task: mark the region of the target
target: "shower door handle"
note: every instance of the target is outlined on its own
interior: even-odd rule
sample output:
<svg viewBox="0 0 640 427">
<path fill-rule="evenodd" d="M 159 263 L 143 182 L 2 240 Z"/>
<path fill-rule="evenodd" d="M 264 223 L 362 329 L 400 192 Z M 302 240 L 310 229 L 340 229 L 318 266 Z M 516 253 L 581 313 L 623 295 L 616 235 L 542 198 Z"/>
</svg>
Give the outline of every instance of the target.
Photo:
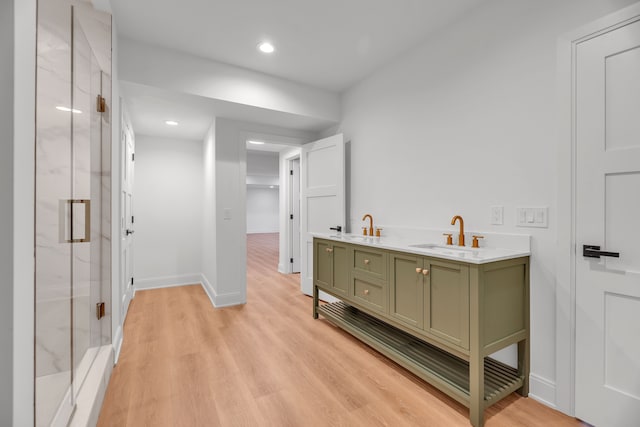
<svg viewBox="0 0 640 427">
<path fill-rule="evenodd" d="M 60 201 L 60 241 L 64 243 L 81 243 L 90 242 L 91 234 L 91 207 L 90 199 L 67 199 Z M 84 205 L 84 236 L 81 238 L 75 238 L 75 231 L 73 226 L 74 222 L 74 206 L 79 204 Z"/>
</svg>

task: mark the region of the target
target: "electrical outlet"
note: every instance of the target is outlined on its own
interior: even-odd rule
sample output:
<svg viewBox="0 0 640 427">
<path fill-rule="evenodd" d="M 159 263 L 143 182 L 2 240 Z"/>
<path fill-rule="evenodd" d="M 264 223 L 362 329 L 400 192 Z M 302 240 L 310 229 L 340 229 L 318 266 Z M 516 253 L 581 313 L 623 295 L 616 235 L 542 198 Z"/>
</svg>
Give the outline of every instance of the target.
<svg viewBox="0 0 640 427">
<path fill-rule="evenodd" d="M 504 220 L 503 219 L 504 207 L 502 206 L 492 206 L 491 209 L 491 224 L 494 225 L 503 225 Z"/>
</svg>

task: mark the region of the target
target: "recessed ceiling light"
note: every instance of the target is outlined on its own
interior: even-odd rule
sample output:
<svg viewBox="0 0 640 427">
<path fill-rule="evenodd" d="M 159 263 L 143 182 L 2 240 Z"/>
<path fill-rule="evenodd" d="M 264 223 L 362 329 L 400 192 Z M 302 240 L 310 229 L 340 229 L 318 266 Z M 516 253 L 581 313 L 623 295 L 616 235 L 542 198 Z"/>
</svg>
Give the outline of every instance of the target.
<svg viewBox="0 0 640 427">
<path fill-rule="evenodd" d="M 83 113 L 79 110 L 70 108 L 62 106 L 56 106 L 55 108 L 58 110 L 66 112 L 71 112 L 75 114 L 78 114 Z"/>
<path fill-rule="evenodd" d="M 249 140 L 248 143 L 256 145 L 264 145 L 265 143 L 261 141 L 257 141 Z"/>
<path fill-rule="evenodd" d="M 275 50 L 274 46 L 271 43 L 267 42 L 262 42 L 258 44 L 258 48 L 261 52 L 266 53 L 273 53 Z"/>
<path fill-rule="evenodd" d="M 175 121 L 169 120 L 165 121 L 166 124 L 172 126 L 177 126 L 179 123 Z"/>
</svg>

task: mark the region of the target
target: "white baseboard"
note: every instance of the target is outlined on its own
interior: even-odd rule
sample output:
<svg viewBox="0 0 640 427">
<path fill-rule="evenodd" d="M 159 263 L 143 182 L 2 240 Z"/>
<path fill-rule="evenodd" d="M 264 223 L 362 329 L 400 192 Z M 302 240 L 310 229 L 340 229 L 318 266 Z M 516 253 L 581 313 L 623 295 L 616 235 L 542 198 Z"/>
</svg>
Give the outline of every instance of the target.
<svg viewBox="0 0 640 427">
<path fill-rule="evenodd" d="M 172 276 L 158 277 L 140 279 L 135 282 L 135 288 L 137 291 L 142 290 L 155 289 L 188 285 L 201 284 L 202 274 L 198 273 L 190 274 Z"/>
<path fill-rule="evenodd" d="M 201 278 L 200 282 L 203 288 L 207 294 L 214 308 L 228 307 L 229 306 L 240 305 L 246 303 L 243 299 L 241 293 L 218 294 L 215 289 L 207 279 L 205 275 L 201 273 Z"/>
<path fill-rule="evenodd" d="M 215 300 L 215 296 L 216 294 L 214 288 L 210 282 L 209 282 L 204 274 L 200 274 L 201 278 L 200 282 L 205 292 L 209 298 L 211 303 L 214 308 L 216 307 Z"/>
<path fill-rule="evenodd" d="M 556 386 L 554 382 L 531 373 L 529 379 L 530 380 L 529 387 L 529 396 L 539 402 L 556 410 Z"/>
<path fill-rule="evenodd" d="M 122 346 L 123 340 L 123 326 L 119 324 L 118 328 L 113 337 L 114 360 L 113 362 L 115 366 L 117 363 Z"/>
<path fill-rule="evenodd" d="M 219 308 L 232 306 L 245 304 L 246 302 L 242 297 L 241 293 L 230 293 L 226 294 L 216 294 L 215 299 L 214 307 Z"/>
</svg>

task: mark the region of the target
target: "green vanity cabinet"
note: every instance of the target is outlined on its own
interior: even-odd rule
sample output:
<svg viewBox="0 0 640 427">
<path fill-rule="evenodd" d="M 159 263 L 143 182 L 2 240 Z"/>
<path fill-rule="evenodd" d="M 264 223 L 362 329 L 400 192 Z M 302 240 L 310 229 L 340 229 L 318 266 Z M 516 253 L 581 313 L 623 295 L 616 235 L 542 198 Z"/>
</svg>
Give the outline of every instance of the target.
<svg viewBox="0 0 640 427">
<path fill-rule="evenodd" d="M 403 253 L 390 253 L 390 315 L 396 320 L 416 329 L 419 334 L 424 334 L 444 345 L 453 345 L 464 353 L 468 352 L 469 346 L 469 268 L 466 264 Z"/>
<path fill-rule="evenodd" d="M 321 315 L 469 408 L 471 425 L 478 427 L 484 424 L 484 409 L 515 391 L 524 396 L 528 396 L 529 360 L 529 256 L 523 256 L 478 263 L 422 255 L 360 244 L 314 238 L 314 292 L 313 313 L 315 318 Z M 517 344 L 518 351 L 517 368 L 506 365 L 488 356 L 512 344 Z M 319 289 L 342 300 L 331 304 L 319 305 Z"/>
<path fill-rule="evenodd" d="M 421 270 L 423 265 L 423 258 L 417 255 L 398 253 L 392 253 L 390 256 L 390 315 L 396 320 L 404 324 L 419 330 L 423 330 L 424 320 L 424 294 L 423 275 L 417 270 Z"/>
<path fill-rule="evenodd" d="M 429 258 L 424 258 L 423 271 L 427 270 L 428 275 L 423 275 L 424 283 L 424 330 L 434 337 L 449 343 L 464 351 L 469 349 L 469 316 L 470 312 L 469 299 L 469 266 L 459 263 Z"/>
<path fill-rule="evenodd" d="M 314 282 L 319 286 L 330 293 L 340 298 L 349 296 L 349 275 L 348 254 L 349 246 L 328 240 L 324 240 L 314 239 L 314 263 L 313 267 L 314 271 Z"/>
</svg>

